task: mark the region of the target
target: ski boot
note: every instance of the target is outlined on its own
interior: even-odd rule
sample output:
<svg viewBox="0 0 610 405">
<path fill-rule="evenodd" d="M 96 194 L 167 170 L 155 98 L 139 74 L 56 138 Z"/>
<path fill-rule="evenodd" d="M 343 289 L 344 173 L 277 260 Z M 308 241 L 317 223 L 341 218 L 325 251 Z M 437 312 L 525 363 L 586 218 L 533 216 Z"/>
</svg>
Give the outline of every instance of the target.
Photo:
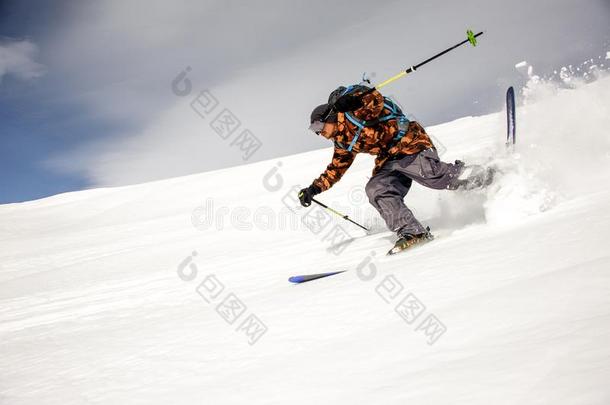
<svg viewBox="0 0 610 405">
<path fill-rule="evenodd" d="M 399 238 L 392 249 L 388 251 L 387 255 L 393 255 L 402 251 L 410 248 L 416 245 L 424 244 L 433 240 L 434 238 L 430 232 L 430 228 L 428 226 L 425 233 L 415 235 L 407 233 L 399 233 Z"/>
</svg>

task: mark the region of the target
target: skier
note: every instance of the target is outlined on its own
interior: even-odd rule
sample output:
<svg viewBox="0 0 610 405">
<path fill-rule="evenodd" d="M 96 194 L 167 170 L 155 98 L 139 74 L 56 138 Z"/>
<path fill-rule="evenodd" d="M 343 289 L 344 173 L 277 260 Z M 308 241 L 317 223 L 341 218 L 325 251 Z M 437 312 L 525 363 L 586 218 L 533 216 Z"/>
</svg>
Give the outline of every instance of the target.
<svg viewBox="0 0 610 405">
<path fill-rule="evenodd" d="M 428 188 L 455 190 L 459 188 L 468 189 L 486 186 L 492 182 L 493 170 L 471 165 L 470 175 L 466 175 L 465 164 L 457 159 L 454 163 L 447 163 L 440 160 L 433 143 L 421 125 L 415 121 L 409 121 L 397 105 L 377 91 L 361 85 L 341 87 L 332 92 L 327 103 L 318 106 L 312 111 L 309 130 L 334 142 L 334 151 L 332 160 L 325 170 L 310 186 L 299 191 L 300 203 L 306 207 L 310 206 L 314 196 L 328 189 L 338 182 L 353 162 L 357 153 L 366 153 L 376 155 L 373 173 L 365 188 L 369 201 L 381 215 L 389 229 L 397 233 L 398 239 L 388 254 L 393 254 L 412 246 L 432 240 L 434 236 L 415 217 L 403 200 L 414 181 Z"/>
</svg>

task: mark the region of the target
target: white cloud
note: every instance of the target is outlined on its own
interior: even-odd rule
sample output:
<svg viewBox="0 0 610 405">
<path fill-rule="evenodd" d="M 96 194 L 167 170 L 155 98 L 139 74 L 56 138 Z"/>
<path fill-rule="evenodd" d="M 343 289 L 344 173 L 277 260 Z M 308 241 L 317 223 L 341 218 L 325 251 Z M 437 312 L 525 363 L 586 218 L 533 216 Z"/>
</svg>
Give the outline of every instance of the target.
<svg viewBox="0 0 610 405">
<path fill-rule="evenodd" d="M 35 44 L 28 40 L 2 40 L 0 43 L 0 83 L 5 75 L 12 75 L 21 79 L 28 80 L 42 76 L 45 71 L 44 66 L 34 61 L 39 49 Z"/>
<path fill-rule="evenodd" d="M 86 110 L 92 126 L 99 120 L 121 129 L 104 139 L 99 139 L 49 159 L 50 167 L 86 176 L 93 185 L 120 185 L 213 169 L 243 163 L 239 152 L 210 129 L 208 120 L 198 118 L 188 105 L 198 91 L 209 88 L 264 144 L 253 160 L 265 159 L 328 145 L 306 131 L 310 109 L 324 100 L 334 86 L 356 82 L 364 70 L 377 72 L 374 80 L 382 80 L 459 40 L 467 28 L 488 30 L 475 49 L 465 47 L 424 68 L 412 77 L 393 84 L 387 94 L 395 97 L 426 126 L 439 119 L 456 118 L 455 114 L 476 114 L 486 112 L 474 110 L 472 100 L 481 100 L 480 109 L 502 103 L 505 87 L 497 88 L 496 81 L 502 78 L 513 85 L 514 61 L 527 57 L 530 62 L 564 63 L 561 58 L 574 54 L 588 36 L 579 26 L 608 27 L 603 10 L 592 8 L 577 13 L 571 0 L 468 1 L 454 4 L 435 0 L 416 6 L 389 0 L 370 6 L 370 2 L 312 0 L 303 4 L 273 0 L 236 4 L 219 0 L 176 3 L 150 0 L 145 9 L 123 0 L 111 0 L 74 5 L 70 20 L 58 27 L 43 48 L 53 50 L 45 61 L 68 83 L 71 94 L 64 94 Z M 170 81 L 186 66 L 192 66 L 193 94 L 182 99 L 171 92 Z M 549 28 L 536 23 L 543 17 L 554 24 Z M 565 44 L 561 36 L 569 31 L 572 40 Z M 312 177 L 324 168 L 312 168 Z M 579 19 L 576 28 L 568 23 Z"/>
</svg>

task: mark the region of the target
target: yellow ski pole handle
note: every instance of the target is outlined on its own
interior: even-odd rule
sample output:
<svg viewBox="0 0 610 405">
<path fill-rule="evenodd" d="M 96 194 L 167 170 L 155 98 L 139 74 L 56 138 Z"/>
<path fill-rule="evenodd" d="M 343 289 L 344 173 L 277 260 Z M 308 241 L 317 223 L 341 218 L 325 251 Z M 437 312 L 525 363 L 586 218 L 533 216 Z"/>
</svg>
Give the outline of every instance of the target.
<svg viewBox="0 0 610 405">
<path fill-rule="evenodd" d="M 377 89 L 379 89 L 401 78 L 402 77 L 407 75 L 407 71 L 401 71 L 401 72 L 386 80 L 374 86 Z"/>
</svg>

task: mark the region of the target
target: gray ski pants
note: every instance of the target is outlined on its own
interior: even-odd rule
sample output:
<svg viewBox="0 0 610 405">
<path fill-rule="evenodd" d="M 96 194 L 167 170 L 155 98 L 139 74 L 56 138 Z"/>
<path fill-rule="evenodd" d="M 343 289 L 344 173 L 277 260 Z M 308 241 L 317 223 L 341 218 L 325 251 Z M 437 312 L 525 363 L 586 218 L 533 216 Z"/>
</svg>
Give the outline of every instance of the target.
<svg viewBox="0 0 610 405">
<path fill-rule="evenodd" d="M 463 170 L 464 164 L 460 162 L 455 164 L 441 162 L 435 149 L 427 149 L 422 152 L 386 162 L 377 174 L 370 179 L 365 188 L 369 201 L 381 215 L 390 230 L 401 233 L 419 234 L 427 231 L 414 216 L 412 212 L 405 204 L 403 200 L 410 188 L 413 180 L 426 187 L 437 189 L 456 189 L 458 185 L 458 177 Z"/>
</svg>

